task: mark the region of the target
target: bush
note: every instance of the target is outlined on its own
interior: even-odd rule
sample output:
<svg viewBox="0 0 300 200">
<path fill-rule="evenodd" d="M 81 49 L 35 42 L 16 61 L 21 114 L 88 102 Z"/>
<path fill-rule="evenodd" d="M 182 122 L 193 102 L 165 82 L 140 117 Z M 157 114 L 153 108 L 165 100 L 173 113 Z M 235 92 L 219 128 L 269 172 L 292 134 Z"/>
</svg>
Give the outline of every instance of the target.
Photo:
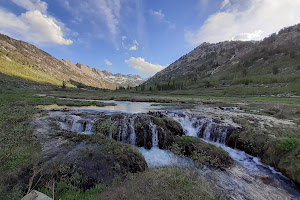
<svg viewBox="0 0 300 200">
<path fill-rule="evenodd" d="M 286 139 L 280 142 L 275 146 L 282 151 L 287 152 L 289 152 L 293 150 L 299 146 L 300 146 L 300 139 L 296 138 L 288 138 L 290 139 Z"/>
</svg>

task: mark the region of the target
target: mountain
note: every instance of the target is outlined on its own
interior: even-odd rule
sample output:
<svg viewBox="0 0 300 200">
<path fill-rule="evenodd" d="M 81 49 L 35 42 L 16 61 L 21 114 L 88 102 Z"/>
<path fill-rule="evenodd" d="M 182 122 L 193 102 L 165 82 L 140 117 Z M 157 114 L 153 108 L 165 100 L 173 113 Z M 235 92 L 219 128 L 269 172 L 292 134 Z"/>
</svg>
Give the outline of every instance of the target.
<svg viewBox="0 0 300 200">
<path fill-rule="evenodd" d="M 236 80 L 247 79 L 254 82 L 258 80 L 258 77 L 275 76 L 291 76 L 300 77 L 300 24 L 279 30 L 278 34 L 275 33 L 261 41 L 253 41 L 249 42 L 237 41 L 229 41 L 221 42 L 216 44 L 204 43 L 197 47 L 189 53 L 183 56 L 163 70 L 159 72 L 145 82 L 145 85 L 151 86 L 163 83 L 168 84 L 177 83 L 184 83 L 186 88 L 193 87 L 198 84 L 199 85 L 204 84 L 204 81 L 213 81 L 223 83 L 230 82 L 232 85 Z"/>
<path fill-rule="evenodd" d="M 58 59 L 32 45 L 22 41 L 16 40 L 0 33 L 0 73 L 19 77 L 34 81 L 47 83 L 61 85 L 63 81 L 66 81 L 68 85 L 72 86 L 86 85 L 100 88 L 113 89 L 120 86 L 126 87 L 129 86 L 136 86 L 142 83 L 143 79 L 137 75 L 131 75 L 113 74 L 109 72 L 96 69 L 80 63 L 75 64 L 68 60 Z"/>
</svg>

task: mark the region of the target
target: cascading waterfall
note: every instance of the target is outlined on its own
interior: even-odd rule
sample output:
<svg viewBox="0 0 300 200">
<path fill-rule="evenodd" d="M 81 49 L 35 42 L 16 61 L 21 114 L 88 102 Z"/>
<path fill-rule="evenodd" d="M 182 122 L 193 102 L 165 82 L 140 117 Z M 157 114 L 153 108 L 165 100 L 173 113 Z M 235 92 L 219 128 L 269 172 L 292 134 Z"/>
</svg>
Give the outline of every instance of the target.
<svg viewBox="0 0 300 200">
<path fill-rule="evenodd" d="M 193 115 L 185 114 L 173 114 L 168 113 L 167 116 L 172 118 L 180 123 L 183 129 L 186 136 L 200 137 L 201 138 L 208 141 L 211 141 L 223 144 L 227 143 L 226 142 L 226 141 L 228 130 L 225 125 L 221 125 L 216 123 L 211 119 L 202 118 L 196 117 L 191 116 Z"/>
<path fill-rule="evenodd" d="M 235 132 L 239 132 L 238 127 L 228 124 L 222 124 L 218 119 L 207 116 L 202 116 L 191 113 L 184 112 L 168 111 L 157 113 L 130 114 L 126 113 L 119 114 L 103 112 L 97 113 L 73 110 L 65 111 L 49 111 L 49 122 L 57 122 L 61 129 L 72 131 L 85 134 L 90 134 L 103 129 L 100 129 L 98 122 L 103 122 L 112 125 L 106 130 L 105 134 L 109 134 L 109 137 L 123 142 L 142 147 L 138 148 L 144 157 L 149 167 L 169 166 L 192 167 L 194 171 L 193 163 L 190 159 L 178 157 L 169 151 L 159 148 L 163 142 L 163 131 L 162 127 L 151 122 L 153 116 L 160 118 L 164 116 L 172 118 L 180 123 L 184 131 L 185 135 L 190 136 L 199 137 L 205 141 L 221 148 L 228 152 L 231 158 L 238 163 L 223 171 L 208 168 L 196 169 L 199 173 L 207 174 L 208 179 L 216 180 L 216 184 L 221 188 L 229 192 L 234 199 L 263 199 L 265 198 L 248 198 L 250 194 L 258 195 L 266 197 L 265 199 L 300 199 L 298 198 L 279 198 L 275 195 L 282 193 L 283 190 L 288 190 L 292 195 L 295 190 L 293 185 L 287 182 L 290 181 L 272 168 L 261 163 L 259 158 L 248 155 L 244 152 L 226 146 L 226 137 Z M 271 182 L 271 184 L 260 181 L 264 179 Z M 299 197 L 298 192 L 296 191 L 294 196 Z M 160 137 L 161 141 L 158 140 L 158 132 Z M 152 149 L 150 144 L 152 142 Z"/>
<path fill-rule="evenodd" d="M 213 124 L 211 120 L 209 121 L 207 121 L 205 131 L 204 129 L 203 138 L 206 140 L 210 140 L 211 133 L 212 129 L 212 124 Z"/>
<path fill-rule="evenodd" d="M 130 119 L 129 127 L 130 133 L 130 144 L 135 145 L 136 143 L 136 135 L 134 126 L 134 122 L 135 118 L 131 118 L 133 119 Z"/>
<path fill-rule="evenodd" d="M 58 123 L 59 127 L 64 130 L 70 130 L 70 131 L 82 133 L 86 134 L 90 134 L 93 132 L 94 122 L 95 124 L 94 120 L 86 119 L 84 119 L 79 116 L 74 115 L 71 115 L 67 116 L 60 116 Z"/>
<path fill-rule="evenodd" d="M 94 122 L 95 124 L 95 122 L 91 120 L 89 121 L 88 121 L 86 125 L 84 130 L 82 131 L 87 134 L 92 134 L 93 132 Z"/>
<path fill-rule="evenodd" d="M 219 129 L 218 132 L 219 133 L 220 133 L 218 138 L 217 139 L 217 143 L 225 144 L 226 143 L 227 131 L 226 127 L 223 131 L 222 128 L 217 128 Z"/>
<path fill-rule="evenodd" d="M 247 197 L 247 194 L 254 192 L 247 186 L 251 186 L 260 192 L 269 191 L 268 189 L 261 191 L 257 188 L 267 186 L 260 183 L 259 178 L 268 177 L 276 183 L 284 181 L 286 185 L 279 189 L 286 188 L 293 190 L 293 186 L 289 185 L 288 180 L 272 168 L 261 163 L 259 158 L 251 156 L 242 151 L 226 146 L 226 138 L 235 131 L 239 131 L 237 127 L 227 124 L 221 124 L 217 119 L 206 116 L 200 116 L 192 113 L 166 112 L 154 113 L 156 117 L 160 117 L 163 115 L 167 117 L 172 118 L 180 123 L 184 131 L 185 135 L 190 136 L 199 137 L 205 141 L 221 148 L 228 152 L 231 158 L 238 164 L 225 171 L 213 170 L 206 168 L 201 169 L 211 174 L 216 173 L 215 177 L 221 188 L 228 188 L 228 191 L 232 191 L 234 198 L 237 190 L 241 192 L 242 197 Z M 153 113 L 145 114 L 131 114 L 113 115 L 105 113 L 96 114 L 85 112 L 69 111 L 69 113 L 63 112 L 57 112 L 53 111 L 51 115 L 51 121 L 55 120 L 61 129 L 73 131 L 86 134 L 90 134 L 98 129 L 93 127 L 97 120 L 110 123 L 114 126 L 109 133 L 109 137 L 130 144 L 140 146 L 146 146 L 138 148 L 145 158 L 149 167 L 167 166 L 171 165 L 189 167 L 193 167 L 193 162 L 185 158 L 183 159 L 176 156 L 167 150 L 159 149 L 158 130 L 160 134 L 161 127 L 157 126 L 150 121 Z M 139 123 L 143 125 L 143 131 L 136 134 L 135 129 L 141 126 L 135 123 Z M 234 171 L 238 169 L 242 169 L 242 173 Z M 152 139 L 152 148 L 148 146 Z M 144 137 L 144 143 L 141 137 Z M 279 188 L 276 186 L 275 191 Z"/>
<path fill-rule="evenodd" d="M 122 136 L 122 140 L 120 140 L 124 143 L 128 143 L 126 141 L 127 134 L 127 130 L 128 126 L 127 128 L 127 122 L 126 118 L 122 120 L 122 128 L 121 126 L 122 131 L 121 136 Z"/>
<path fill-rule="evenodd" d="M 242 151 L 235 149 L 233 149 L 225 145 L 228 129 L 225 127 L 220 126 L 214 129 L 212 127 L 217 125 L 212 120 L 192 118 L 189 118 L 190 121 L 188 121 L 186 116 L 180 117 L 177 115 L 172 115 L 172 118 L 180 123 L 183 128 L 186 135 L 191 136 L 198 137 L 198 133 L 201 128 L 206 125 L 203 135 L 202 139 L 206 142 L 222 148 L 224 150 L 229 153 L 230 157 L 245 168 L 259 172 L 264 171 L 267 173 L 278 174 L 282 177 L 282 174 L 277 172 L 270 166 L 266 166 L 261 163 L 259 158 L 251 156 Z"/>
<path fill-rule="evenodd" d="M 225 146 L 228 129 L 224 126 L 215 123 L 212 119 L 208 119 L 191 116 L 187 115 L 170 113 L 166 115 L 172 118 L 180 123 L 185 133 L 185 135 L 190 136 L 199 137 L 199 132 L 203 131 L 202 139 L 209 143 L 222 148 L 229 153 L 233 160 L 239 163 L 246 168 L 253 170 L 269 170 L 275 173 L 274 169 L 263 165 L 258 158 L 252 157 L 244 152 Z M 60 116 L 57 121 L 60 127 L 65 130 L 69 130 L 81 133 L 90 134 L 93 132 L 93 128 L 95 121 L 91 119 L 83 119 L 82 117 L 75 115 L 69 115 L 67 116 Z M 119 121 L 118 132 L 118 136 L 117 140 L 127 143 L 135 145 L 136 143 L 136 135 L 134 126 L 135 124 L 135 116 L 128 116 Z M 158 145 L 159 143 L 157 126 L 150 121 L 150 130 L 152 134 L 152 149 L 158 149 Z M 112 134 L 110 133 L 109 137 L 112 138 Z"/>
<path fill-rule="evenodd" d="M 158 147 L 158 142 L 159 144 L 158 137 L 158 133 L 156 125 L 154 125 L 151 121 L 150 123 L 152 135 L 152 147 Z"/>
</svg>

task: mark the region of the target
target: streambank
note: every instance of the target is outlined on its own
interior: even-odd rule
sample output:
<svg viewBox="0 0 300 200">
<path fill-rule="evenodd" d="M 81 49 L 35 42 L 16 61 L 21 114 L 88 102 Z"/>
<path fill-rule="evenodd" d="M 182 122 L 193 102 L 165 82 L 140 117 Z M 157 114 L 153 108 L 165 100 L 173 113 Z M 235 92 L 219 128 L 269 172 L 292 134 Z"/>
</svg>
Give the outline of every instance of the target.
<svg viewBox="0 0 300 200">
<path fill-rule="evenodd" d="M 49 115 L 56 124 L 62 129 L 79 132 L 83 135 L 103 135 L 125 143 L 131 144 L 140 147 L 140 151 L 146 159 L 148 166 L 152 167 L 173 165 L 182 166 L 192 166 L 190 160 L 183 160 L 179 157 L 175 156 L 168 151 L 161 149 L 169 147 L 169 144 L 173 144 L 176 137 L 180 137 L 184 135 L 202 138 L 206 142 L 219 146 L 229 153 L 230 157 L 235 161 L 234 165 L 222 171 L 217 168 L 203 168 L 199 169 L 199 173 L 214 181 L 218 188 L 229 194 L 231 199 L 299 199 L 299 192 L 290 180 L 286 178 L 271 168 L 262 164 L 258 158 L 248 155 L 244 152 L 233 149 L 225 145 L 230 135 L 239 133 L 242 129 L 234 123 L 230 123 L 227 119 L 221 120 L 217 118 L 209 116 L 205 116 L 193 113 L 175 112 L 153 112 L 140 114 L 107 112 L 100 111 L 74 110 L 58 110 L 49 111 Z M 176 127 L 177 133 L 168 137 L 159 137 L 159 135 L 164 135 L 169 136 L 170 132 L 174 133 L 166 124 L 166 118 L 177 121 L 181 126 L 182 130 L 173 122 L 172 128 Z M 159 129 L 163 129 L 164 133 L 160 133 Z M 143 124 L 139 119 L 146 120 Z M 168 144 L 160 146 L 158 144 Z M 238 194 L 234 191 L 239 190 Z M 167 157 L 170 159 L 163 159 Z"/>
<path fill-rule="evenodd" d="M 144 158 L 136 149 L 129 145 L 109 139 L 103 136 L 84 135 L 73 132 L 57 129 L 56 123 L 51 114 L 38 118 L 32 122 L 32 126 L 35 130 L 34 135 L 41 144 L 42 148 L 42 159 L 40 165 L 36 167 L 35 177 L 32 184 L 37 188 L 43 188 L 53 182 L 53 180 L 57 183 L 67 181 L 75 175 L 79 177 L 78 188 L 84 190 L 92 188 L 100 184 L 110 185 L 116 178 L 122 178 L 128 173 L 134 173 L 139 171 L 143 171 L 147 168 L 147 164 Z"/>
</svg>

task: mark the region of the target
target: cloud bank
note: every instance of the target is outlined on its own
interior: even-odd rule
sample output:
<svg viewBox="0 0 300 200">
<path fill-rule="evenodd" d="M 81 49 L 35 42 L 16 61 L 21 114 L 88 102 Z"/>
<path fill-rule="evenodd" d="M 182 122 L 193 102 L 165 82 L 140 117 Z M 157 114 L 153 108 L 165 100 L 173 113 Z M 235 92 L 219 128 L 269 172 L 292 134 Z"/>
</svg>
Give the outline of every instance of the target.
<svg viewBox="0 0 300 200">
<path fill-rule="evenodd" d="M 220 6 L 220 11 L 210 16 L 200 28 L 198 31 L 186 31 L 185 36 L 185 40 L 192 45 L 198 45 L 204 42 L 209 42 L 214 43 L 227 40 L 260 40 L 279 30 L 284 27 L 294 25 L 300 22 L 300 0 L 250 0 L 246 1 L 234 0 L 224 0 Z"/>
<path fill-rule="evenodd" d="M 145 61 L 145 59 L 140 57 L 136 58 L 132 57 L 128 60 L 125 60 L 125 64 L 126 63 L 131 67 L 135 69 L 140 73 L 145 76 L 152 76 L 156 73 L 160 71 L 166 67 L 157 64 L 153 64 Z"/>
<path fill-rule="evenodd" d="M 65 39 L 63 32 L 64 24 L 58 21 L 54 18 L 47 15 L 47 4 L 39 0 L 13 0 L 14 3 L 28 11 L 18 16 L 8 11 L 0 9 L 0 31 L 13 37 L 17 37 L 31 42 L 38 43 L 54 43 L 62 45 L 69 45 L 73 43 L 73 41 L 69 39 Z"/>
</svg>

